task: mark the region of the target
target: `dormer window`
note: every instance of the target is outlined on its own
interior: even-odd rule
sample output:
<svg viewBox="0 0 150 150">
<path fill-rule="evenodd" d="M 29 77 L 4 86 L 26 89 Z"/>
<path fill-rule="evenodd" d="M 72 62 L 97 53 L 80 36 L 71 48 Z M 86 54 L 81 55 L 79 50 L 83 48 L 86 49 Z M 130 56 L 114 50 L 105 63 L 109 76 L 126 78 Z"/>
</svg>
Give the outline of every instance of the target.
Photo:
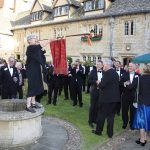
<svg viewBox="0 0 150 150">
<path fill-rule="evenodd" d="M 33 12 L 31 15 L 31 20 L 33 21 L 42 20 L 43 12 L 41 11 L 36 11 L 38 12 Z"/>
<path fill-rule="evenodd" d="M 100 9 L 104 9 L 104 0 L 97 0 L 93 1 L 86 1 L 84 4 L 84 11 L 90 11 Z"/>
<path fill-rule="evenodd" d="M 54 16 L 59 16 L 68 15 L 69 10 L 69 6 L 65 5 L 65 6 L 56 7 L 54 10 Z"/>
</svg>

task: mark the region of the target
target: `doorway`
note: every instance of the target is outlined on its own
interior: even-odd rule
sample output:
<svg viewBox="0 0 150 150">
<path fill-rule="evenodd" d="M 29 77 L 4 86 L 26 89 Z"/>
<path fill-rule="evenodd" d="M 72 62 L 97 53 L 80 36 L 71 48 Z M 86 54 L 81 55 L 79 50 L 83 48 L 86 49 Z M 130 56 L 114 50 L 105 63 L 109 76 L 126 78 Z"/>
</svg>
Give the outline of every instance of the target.
<svg viewBox="0 0 150 150">
<path fill-rule="evenodd" d="M 127 58 L 123 58 L 123 64 L 124 66 L 129 64 L 132 60 L 132 57 L 125 57 Z"/>
</svg>

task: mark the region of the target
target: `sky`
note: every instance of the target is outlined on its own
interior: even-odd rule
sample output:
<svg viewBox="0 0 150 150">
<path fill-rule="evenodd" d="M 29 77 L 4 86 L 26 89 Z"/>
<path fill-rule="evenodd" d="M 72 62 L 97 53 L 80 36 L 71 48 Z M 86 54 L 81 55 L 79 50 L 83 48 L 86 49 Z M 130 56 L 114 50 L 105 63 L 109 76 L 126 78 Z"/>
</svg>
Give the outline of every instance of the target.
<svg viewBox="0 0 150 150">
<path fill-rule="evenodd" d="M 22 6 L 18 8 L 18 12 L 22 12 L 25 11 L 30 10 L 33 4 L 33 2 L 36 0 L 23 0 L 26 1 L 28 2 L 24 3 L 24 5 L 22 5 Z M 19 0 L 17 0 L 17 1 L 18 1 Z M 22 0 L 21 0 L 21 1 L 22 1 Z"/>
</svg>

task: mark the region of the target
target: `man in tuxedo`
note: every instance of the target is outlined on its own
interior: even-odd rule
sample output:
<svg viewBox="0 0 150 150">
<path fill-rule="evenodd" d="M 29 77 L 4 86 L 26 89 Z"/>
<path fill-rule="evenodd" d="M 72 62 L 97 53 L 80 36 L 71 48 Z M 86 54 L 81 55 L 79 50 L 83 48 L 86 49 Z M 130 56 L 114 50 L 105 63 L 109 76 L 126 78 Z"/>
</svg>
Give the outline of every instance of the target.
<svg viewBox="0 0 150 150">
<path fill-rule="evenodd" d="M 9 57 L 8 61 L 8 65 L 2 67 L 1 69 L 0 78 L 0 82 L 2 86 L 2 99 L 12 99 L 16 98 L 17 94 L 17 89 L 19 82 L 19 77 L 17 69 L 14 65 L 15 65 L 15 59 L 13 57 Z"/>
<path fill-rule="evenodd" d="M 91 84 L 90 97 L 90 101 L 89 116 L 89 121 L 88 119 L 89 126 L 93 128 L 93 126 L 94 128 L 93 123 L 96 123 L 97 121 L 98 105 L 99 91 L 99 89 L 97 85 L 98 80 L 100 83 L 102 76 L 103 78 L 103 63 L 104 62 L 101 61 L 97 62 L 96 67 L 97 68 L 94 68 L 91 72 L 89 76 L 89 83 Z"/>
<path fill-rule="evenodd" d="M 98 114 L 98 118 L 97 123 L 96 130 L 93 130 L 92 132 L 97 135 L 101 135 L 103 130 L 105 119 L 107 119 L 107 134 L 109 138 L 112 138 L 113 134 L 114 118 L 115 116 L 117 103 L 120 101 L 119 83 L 119 81 L 118 83 L 119 77 L 115 70 L 112 68 L 113 64 L 111 60 L 107 60 L 109 61 L 104 62 L 104 70 L 105 72 L 101 80 L 102 81 L 97 81 L 97 84 L 100 90 L 99 95 L 99 103 Z"/>
<path fill-rule="evenodd" d="M 71 69 L 71 64 L 70 66 L 68 61 L 67 63 L 68 69 L 68 74 L 66 75 L 64 75 L 63 80 L 64 93 L 65 99 L 63 100 L 68 100 L 69 98 L 69 93 L 70 93 L 70 97 L 72 100 L 72 96 L 71 93 L 72 95 L 71 91 L 72 93 L 70 86 L 70 81 L 71 79 L 70 74 L 72 67 Z M 70 92 L 68 92 L 69 90 Z"/>
<path fill-rule="evenodd" d="M 73 85 L 72 90 L 74 91 L 73 94 L 73 106 L 76 106 L 77 104 L 77 99 L 79 102 L 79 106 L 82 107 L 83 107 L 82 97 L 82 93 L 83 77 L 83 69 L 79 64 L 79 60 L 77 60 L 74 65 L 73 69 L 71 70 L 72 82 L 72 87 Z"/>
<path fill-rule="evenodd" d="M 19 99 L 23 99 L 23 91 L 24 81 L 26 77 L 26 75 L 25 71 L 22 67 L 22 63 L 20 62 L 16 62 L 16 67 L 18 72 L 19 78 L 19 83 L 17 88 L 18 96 L 19 94 Z"/>
<path fill-rule="evenodd" d="M 83 69 L 83 89 L 82 89 L 85 93 L 86 80 L 86 66 L 84 64 L 80 64 Z"/>
<path fill-rule="evenodd" d="M 129 125 L 130 123 L 130 127 L 132 130 L 132 123 L 133 121 L 135 108 L 133 107 L 133 103 L 135 98 L 136 88 L 137 88 L 138 78 L 139 74 L 135 72 L 136 68 L 136 66 L 133 62 L 129 63 L 129 71 L 124 73 L 121 79 L 121 82 L 124 87 L 122 95 L 122 116 L 123 124 L 122 128 L 125 129 L 126 129 L 126 128 L 129 122 Z M 129 121 L 129 117 L 128 112 L 130 108 L 130 121 Z"/>
<path fill-rule="evenodd" d="M 115 68 L 114 68 L 117 73 L 119 77 L 119 83 L 120 95 L 120 99 L 122 94 L 123 90 L 123 86 L 120 81 L 121 78 L 125 72 L 126 71 L 122 68 L 121 67 L 121 62 L 117 60 L 115 62 Z M 120 115 L 121 106 L 121 102 L 119 102 L 117 108 L 117 113 L 116 111 L 117 115 Z"/>
</svg>

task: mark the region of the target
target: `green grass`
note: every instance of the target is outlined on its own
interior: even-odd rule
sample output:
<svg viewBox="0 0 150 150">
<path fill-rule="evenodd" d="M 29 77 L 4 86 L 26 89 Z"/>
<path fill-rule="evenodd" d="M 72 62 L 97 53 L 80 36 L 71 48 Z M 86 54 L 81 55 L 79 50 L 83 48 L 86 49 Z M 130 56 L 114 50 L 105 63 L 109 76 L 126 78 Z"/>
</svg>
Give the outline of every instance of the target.
<svg viewBox="0 0 150 150">
<path fill-rule="evenodd" d="M 98 145 L 103 143 L 103 142 L 107 141 L 108 138 L 106 134 L 106 125 L 105 127 L 102 136 L 97 136 L 91 133 L 91 129 L 92 130 L 88 125 L 88 117 L 89 105 L 90 97 L 89 99 L 89 94 L 84 94 L 83 92 L 83 104 L 84 102 L 83 108 L 78 107 L 80 106 L 73 107 L 72 105 L 72 101 L 70 100 L 64 100 L 64 96 L 58 97 L 58 99 L 57 106 L 49 105 L 47 107 L 46 103 L 47 101 L 47 97 L 42 98 L 42 103 L 45 107 L 45 115 L 58 117 L 59 118 L 66 120 L 71 123 L 75 125 L 79 130 L 82 138 L 81 145 L 81 150 L 91 150 Z M 120 133 L 122 124 L 121 117 L 117 117 L 117 115 L 115 119 L 114 134 Z"/>
</svg>

